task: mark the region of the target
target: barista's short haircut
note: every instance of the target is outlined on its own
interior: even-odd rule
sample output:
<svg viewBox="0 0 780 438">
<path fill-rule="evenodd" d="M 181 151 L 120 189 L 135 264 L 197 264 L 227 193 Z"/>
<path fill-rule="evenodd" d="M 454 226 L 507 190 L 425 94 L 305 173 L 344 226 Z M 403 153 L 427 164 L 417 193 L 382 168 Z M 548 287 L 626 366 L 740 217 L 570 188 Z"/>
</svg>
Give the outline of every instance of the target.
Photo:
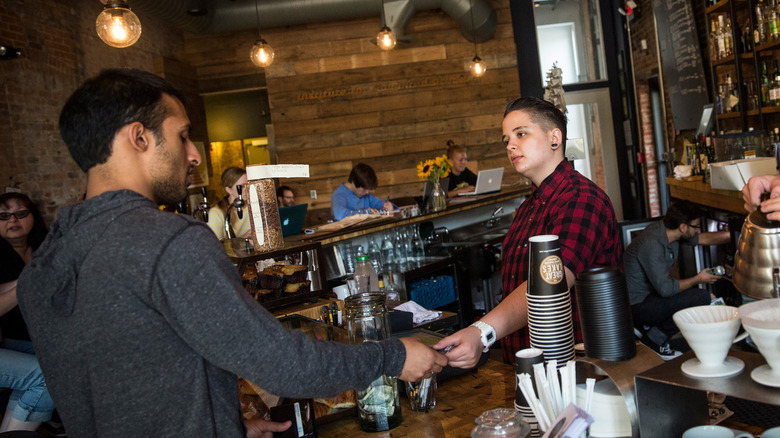
<svg viewBox="0 0 780 438">
<path fill-rule="evenodd" d="M 140 122 L 153 133 L 158 142 L 162 140 L 161 125 L 169 113 L 162 101 L 164 93 L 186 103 L 183 93 L 167 81 L 151 73 L 135 69 L 108 69 L 83 83 L 67 100 L 61 112 L 59 122 L 60 133 L 69 150 L 72 157 L 83 171 L 87 171 L 96 165 L 105 163 L 112 154 L 112 142 L 117 132 L 123 127 L 131 123 Z"/>
<path fill-rule="evenodd" d="M 348 182 L 353 183 L 356 188 L 364 188 L 370 190 L 374 190 L 378 185 L 378 179 L 372 167 L 363 163 L 359 163 L 354 166 L 349 175 Z"/>
<path fill-rule="evenodd" d="M 702 210 L 694 204 L 688 201 L 682 200 L 675 200 L 669 206 L 663 219 L 664 225 L 667 229 L 677 229 L 682 224 L 689 224 L 694 220 L 701 217 L 703 214 Z"/>
<path fill-rule="evenodd" d="M 551 103 L 535 97 L 520 97 L 509 103 L 505 109 L 504 118 L 513 111 L 524 111 L 529 115 L 532 121 L 540 126 L 544 131 L 548 132 L 558 127 L 562 134 L 562 138 L 560 146 L 565 155 L 565 151 L 567 132 L 567 117 L 556 107 Z"/>
</svg>

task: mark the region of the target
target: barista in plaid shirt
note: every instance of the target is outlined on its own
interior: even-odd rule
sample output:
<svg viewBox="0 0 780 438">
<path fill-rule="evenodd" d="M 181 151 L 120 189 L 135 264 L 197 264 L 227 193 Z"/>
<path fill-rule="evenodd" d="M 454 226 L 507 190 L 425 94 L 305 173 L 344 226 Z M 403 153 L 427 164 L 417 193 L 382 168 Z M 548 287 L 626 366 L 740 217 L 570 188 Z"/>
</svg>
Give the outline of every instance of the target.
<svg viewBox="0 0 780 438">
<path fill-rule="evenodd" d="M 558 235 L 567 282 L 570 287 L 574 285 L 576 273 L 598 266 L 616 266 L 620 264 L 622 248 L 620 244 L 617 224 L 612 204 L 602 189 L 576 171 L 564 157 L 566 133 L 566 118 L 553 104 L 533 97 L 522 97 L 511 102 L 506 109 L 502 125 L 504 142 L 508 156 L 516 171 L 531 180 L 535 191 L 519 208 L 503 245 L 503 261 L 502 274 L 504 297 L 501 303 L 478 322 L 440 341 L 434 348 L 440 349 L 448 345 L 456 346 L 448 354 L 450 365 L 467 368 L 475 365 L 484 349 L 496 339 L 501 339 L 505 361 L 513 364 L 515 352 L 529 345 L 526 332 L 527 318 L 528 239 L 534 235 L 549 234 Z M 575 337 L 579 343 L 582 339 L 575 303 L 574 315 Z M 572 288 L 572 302 L 576 302 Z"/>
</svg>

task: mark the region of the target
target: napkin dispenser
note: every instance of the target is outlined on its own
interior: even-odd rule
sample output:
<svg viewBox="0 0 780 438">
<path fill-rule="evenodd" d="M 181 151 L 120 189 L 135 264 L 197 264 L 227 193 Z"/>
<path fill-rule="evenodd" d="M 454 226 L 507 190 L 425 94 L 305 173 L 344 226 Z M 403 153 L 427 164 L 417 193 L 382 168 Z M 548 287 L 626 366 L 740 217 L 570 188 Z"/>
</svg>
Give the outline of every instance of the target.
<svg viewBox="0 0 780 438">
<path fill-rule="evenodd" d="M 711 187 L 715 189 L 740 191 L 747 182 L 751 176 L 767 175 L 777 173 L 777 164 L 774 158 L 770 157 L 757 157 L 749 159 L 734 160 L 714 163 L 710 164 L 711 176 Z"/>
</svg>

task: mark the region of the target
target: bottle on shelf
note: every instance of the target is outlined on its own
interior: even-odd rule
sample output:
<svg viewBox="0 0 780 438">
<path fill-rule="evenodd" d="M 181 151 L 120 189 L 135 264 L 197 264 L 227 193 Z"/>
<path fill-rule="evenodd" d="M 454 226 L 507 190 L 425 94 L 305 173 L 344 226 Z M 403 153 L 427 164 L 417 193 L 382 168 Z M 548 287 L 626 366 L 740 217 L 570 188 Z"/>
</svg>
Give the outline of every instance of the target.
<svg viewBox="0 0 780 438">
<path fill-rule="evenodd" d="M 759 0 L 756 6 L 756 27 L 754 30 L 754 45 L 757 46 L 766 43 L 766 25 L 763 13 L 764 6 L 763 5 L 762 0 Z"/>
<path fill-rule="evenodd" d="M 761 105 L 764 106 L 768 105 L 769 76 L 767 70 L 766 60 L 762 61 L 762 70 L 760 78 L 760 83 Z"/>
<path fill-rule="evenodd" d="M 748 17 L 742 30 L 740 34 L 740 38 L 742 50 L 743 53 L 748 53 L 752 51 L 753 41 L 752 34 L 750 31 L 750 18 Z"/>
<path fill-rule="evenodd" d="M 373 235 L 369 238 L 368 247 L 368 254 L 370 258 L 371 263 L 374 268 L 376 272 L 383 272 L 383 263 L 381 254 L 381 250 L 375 239 Z"/>
<path fill-rule="evenodd" d="M 780 69 L 778 69 L 778 60 L 774 58 L 773 63 L 774 68 L 772 74 L 772 78 L 769 85 L 769 90 L 768 105 L 775 106 L 780 104 Z"/>
<path fill-rule="evenodd" d="M 724 29 L 723 31 L 724 37 L 725 51 L 725 55 L 729 56 L 735 53 L 733 33 L 732 30 L 730 15 L 726 13 Z"/>
<path fill-rule="evenodd" d="M 403 236 L 400 230 L 396 229 L 394 242 L 393 244 L 395 255 L 395 260 L 396 266 L 398 271 L 403 271 L 407 270 L 408 254 L 406 251 L 407 245 Z"/>
<path fill-rule="evenodd" d="M 379 291 L 378 275 L 369 261 L 369 256 L 365 254 L 357 255 L 357 263 L 353 277 L 355 281 L 356 291 L 357 294 Z"/>
<path fill-rule="evenodd" d="M 718 60 L 720 56 L 718 44 L 718 29 L 716 20 L 711 20 L 710 45 L 709 43 L 710 49 L 710 56 L 713 61 Z"/>
<path fill-rule="evenodd" d="M 400 300 L 400 293 L 398 285 L 396 284 L 392 269 L 388 270 L 387 282 L 385 285 L 385 293 L 388 300 Z"/>
<path fill-rule="evenodd" d="M 767 29 L 768 35 L 767 40 L 773 40 L 777 39 L 780 35 L 778 32 L 778 15 L 775 2 L 773 1 L 769 7 L 768 20 L 769 24 Z"/>
<path fill-rule="evenodd" d="M 721 59 L 727 56 L 726 43 L 726 39 L 724 19 L 724 15 L 718 15 L 718 24 L 716 34 L 717 44 L 718 50 L 718 54 L 717 58 Z"/>
<path fill-rule="evenodd" d="M 395 262 L 395 253 L 392 239 L 388 231 L 386 231 L 381 244 L 381 248 L 382 262 L 385 269 L 392 268 Z"/>
</svg>

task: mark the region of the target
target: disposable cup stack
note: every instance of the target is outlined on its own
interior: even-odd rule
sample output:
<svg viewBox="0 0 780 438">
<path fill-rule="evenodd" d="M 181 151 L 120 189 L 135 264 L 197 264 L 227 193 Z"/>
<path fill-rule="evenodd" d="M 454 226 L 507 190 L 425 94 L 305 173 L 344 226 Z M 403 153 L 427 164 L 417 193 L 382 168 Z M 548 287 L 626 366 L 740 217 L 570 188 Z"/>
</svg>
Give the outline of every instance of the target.
<svg viewBox="0 0 780 438">
<path fill-rule="evenodd" d="M 571 298 L 565 276 L 558 236 L 554 235 L 538 235 L 530 238 L 529 264 L 530 268 L 527 292 L 528 318 L 528 325 L 531 346 L 543 350 L 545 361 L 556 360 L 560 367 L 575 358 L 574 339 Z"/>
</svg>

